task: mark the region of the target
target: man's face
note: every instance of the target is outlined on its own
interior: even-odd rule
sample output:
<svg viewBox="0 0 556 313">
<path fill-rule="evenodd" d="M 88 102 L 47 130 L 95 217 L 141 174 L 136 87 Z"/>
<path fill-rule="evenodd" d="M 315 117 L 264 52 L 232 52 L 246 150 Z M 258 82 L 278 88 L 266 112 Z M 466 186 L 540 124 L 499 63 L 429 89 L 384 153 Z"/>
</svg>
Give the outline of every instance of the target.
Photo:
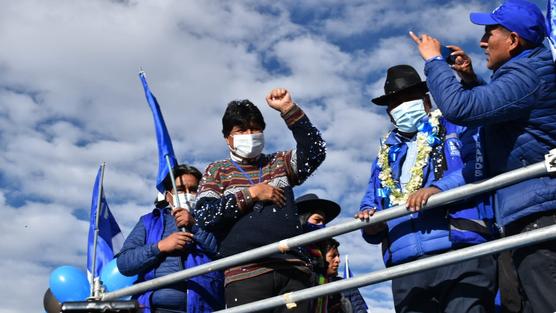
<svg viewBox="0 0 556 313">
<path fill-rule="evenodd" d="M 225 139 L 228 145 L 232 148 L 234 148 L 233 141 L 233 136 L 235 135 L 256 134 L 261 133 L 264 131 L 262 129 L 254 126 L 251 127 L 246 129 L 242 128 L 239 126 L 234 126 L 230 132 L 230 133 Z"/>
<path fill-rule="evenodd" d="M 415 92 L 401 92 L 393 96 L 388 103 L 387 109 L 387 113 L 392 123 L 395 124 L 393 119 L 390 113 L 393 109 L 405 102 L 422 99 L 424 105 L 424 109 L 427 113 L 431 111 L 432 106 L 429 95 L 422 91 Z"/>
<path fill-rule="evenodd" d="M 325 222 L 325 214 L 322 212 L 318 210 L 315 210 L 313 214 L 311 214 L 307 220 L 307 222 L 312 224 L 319 225 L 323 225 Z"/>
<path fill-rule="evenodd" d="M 334 277 L 338 275 L 338 270 L 340 263 L 340 256 L 339 252 L 337 248 L 331 248 L 333 249 L 329 249 L 325 256 L 328 263 L 327 276 L 334 276 Z"/>
<path fill-rule="evenodd" d="M 511 32 L 498 25 L 487 25 L 485 28 L 485 32 L 480 42 L 480 46 L 484 51 L 487 56 L 487 68 L 494 71 L 511 59 L 511 53 L 510 55 L 512 41 L 510 37 Z"/>
<path fill-rule="evenodd" d="M 190 193 L 196 195 L 198 189 L 199 181 L 194 175 L 188 174 L 184 174 L 175 178 L 177 193 Z M 166 201 L 169 203 L 173 203 L 173 198 L 172 191 L 166 191 Z"/>
</svg>

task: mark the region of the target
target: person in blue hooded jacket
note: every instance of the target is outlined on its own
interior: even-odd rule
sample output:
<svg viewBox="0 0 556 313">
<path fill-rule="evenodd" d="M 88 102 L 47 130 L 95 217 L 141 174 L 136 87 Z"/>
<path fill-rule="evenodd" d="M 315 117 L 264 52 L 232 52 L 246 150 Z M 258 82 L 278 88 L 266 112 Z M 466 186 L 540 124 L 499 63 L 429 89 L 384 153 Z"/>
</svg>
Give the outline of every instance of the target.
<svg viewBox="0 0 556 313">
<path fill-rule="evenodd" d="M 367 190 L 361 202 L 357 218 L 367 218 L 377 210 L 384 210 L 397 205 L 405 205 L 414 213 L 377 225 L 372 225 L 363 229 L 363 239 L 372 244 L 382 244 L 383 258 L 386 266 L 392 266 L 490 240 L 493 235 L 492 223 L 493 215 L 488 195 L 425 211 L 419 211 L 431 195 L 480 179 L 483 175 L 483 165 L 482 152 L 476 128 L 468 128 L 455 125 L 443 118 L 438 110 L 431 112 L 431 104 L 426 85 L 421 79 L 415 69 L 408 65 L 398 65 L 388 69 L 385 87 L 385 95 L 372 100 L 375 104 L 385 106 L 395 128 L 382 139 L 377 158 L 372 166 L 371 175 Z M 496 260 L 492 255 L 440 267 L 392 279 L 392 290 L 396 312 L 493 312 L 496 287 Z"/>
<path fill-rule="evenodd" d="M 545 20 L 538 6 L 523 0 L 508 0 L 490 13 L 470 13 L 470 20 L 475 24 L 484 25 L 485 32 L 479 44 L 487 56 L 487 67 L 493 71 L 489 84 L 479 78 L 473 70 L 471 59 L 457 46 L 447 46 L 456 51 L 451 54 L 457 57 L 453 68 L 460 77 L 461 82 L 454 77 L 452 69 L 442 60 L 439 41 L 427 35 L 412 36 L 418 47 L 422 57 L 426 60 L 425 71 L 430 92 L 446 118 L 452 122 L 468 126 L 483 125 L 485 154 L 489 177 L 542 161 L 547 153 L 556 147 L 556 68 L 550 51 L 542 44 L 546 34 Z M 506 235 L 513 235 L 556 223 L 556 180 L 552 175 L 527 180 L 498 190 L 495 195 L 495 208 L 497 223 L 503 226 Z M 514 250 L 512 256 L 520 283 L 526 311 L 543 312 L 552 312 L 556 310 L 556 241 L 551 241 Z"/>
<path fill-rule="evenodd" d="M 217 243 L 213 235 L 200 229 L 195 223 L 193 216 L 184 208 L 176 208 L 160 205 L 158 200 L 157 207 L 151 212 L 141 217 L 139 221 L 126 239 L 120 252 L 117 256 L 117 265 L 122 274 L 129 276 L 139 275 L 139 281 L 144 281 L 174 273 L 191 267 L 209 262 L 217 251 Z M 168 313 L 172 312 L 181 313 L 204 313 L 224 309 L 223 273 L 216 271 L 166 286 L 135 296 L 140 304 L 143 312 Z M 195 167 L 184 165 L 178 165 L 173 169 L 176 183 L 177 194 L 181 206 L 193 207 L 198 186 L 202 175 Z M 172 204 L 175 196 L 172 192 L 172 184 L 169 175 L 164 181 L 166 204 Z"/>
</svg>

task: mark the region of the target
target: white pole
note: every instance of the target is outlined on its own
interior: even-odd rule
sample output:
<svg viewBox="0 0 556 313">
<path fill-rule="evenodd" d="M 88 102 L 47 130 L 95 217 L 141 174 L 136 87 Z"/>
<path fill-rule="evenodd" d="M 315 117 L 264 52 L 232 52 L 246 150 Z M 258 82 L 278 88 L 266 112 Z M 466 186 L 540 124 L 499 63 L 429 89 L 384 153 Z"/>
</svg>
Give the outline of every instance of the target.
<svg viewBox="0 0 556 313">
<path fill-rule="evenodd" d="M 345 267 L 346 271 L 344 279 L 347 279 L 351 277 L 349 273 L 350 273 L 349 266 L 348 254 L 347 256 L 346 254 L 345 259 Z"/>
<path fill-rule="evenodd" d="M 101 203 L 103 191 L 103 182 L 105 166 L 105 162 L 102 162 L 101 167 L 101 172 L 99 184 L 98 188 L 97 203 L 94 230 L 93 252 L 92 269 L 92 277 L 91 296 L 98 299 L 100 292 L 100 284 L 98 281 L 99 278 L 95 276 L 96 268 L 96 264 L 97 244 L 99 233 L 99 228 L 98 226 L 101 207 Z"/>
<path fill-rule="evenodd" d="M 171 165 L 170 158 L 168 154 L 166 154 L 165 157 L 169 171 L 170 178 L 172 183 L 173 191 L 173 204 L 174 208 L 172 209 L 178 208 L 182 207 L 181 206 L 178 195 L 177 194 L 177 189 L 174 176 L 173 169 Z M 185 232 L 186 232 L 186 228 L 181 226 L 180 231 Z"/>
</svg>

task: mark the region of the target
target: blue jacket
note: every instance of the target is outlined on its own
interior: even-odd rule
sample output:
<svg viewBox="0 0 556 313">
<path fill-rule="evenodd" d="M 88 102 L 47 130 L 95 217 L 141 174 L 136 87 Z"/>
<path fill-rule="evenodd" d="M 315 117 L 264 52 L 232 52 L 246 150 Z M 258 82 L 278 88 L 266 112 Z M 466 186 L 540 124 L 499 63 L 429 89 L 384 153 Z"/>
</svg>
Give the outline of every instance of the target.
<svg viewBox="0 0 556 313">
<path fill-rule="evenodd" d="M 383 256 L 386 266 L 407 262 L 426 254 L 431 254 L 466 245 L 481 243 L 491 239 L 493 234 L 492 227 L 493 215 L 489 195 L 471 199 L 444 207 L 419 212 L 394 219 L 387 222 L 387 230 L 373 236 L 363 234 L 363 238 L 369 243 L 374 244 L 382 243 Z M 437 145 L 438 157 L 430 157 L 428 163 L 424 169 L 423 187 L 435 186 L 443 191 L 457 187 L 483 178 L 483 158 L 477 129 L 457 126 L 441 118 L 440 123 L 445 132 Z M 379 177 L 380 172 L 376 159 L 372 166 L 371 175 L 367 190 L 361 202 L 360 209 L 375 208 L 379 211 L 390 207 L 388 197 L 382 190 L 382 186 Z M 393 178 L 398 181 L 401 175 L 402 166 L 407 154 L 407 143 L 393 130 L 384 142 L 391 147 L 389 159 Z M 436 162 L 443 162 L 444 173 L 435 175 L 433 166 Z"/>
<path fill-rule="evenodd" d="M 477 125 L 484 125 L 484 143 L 485 153 L 488 164 L 488 175 L 492 176 L 542 161 L 546 153 L 556 147 L 556 69 L 549 50 L 542 46 L 524 52 L 506 63 L 494 72 L 490 84 L 480 80 L 475 86 L 466 86 L 457 81 L 446 62 L 438 61 L 428 62 L 425 67 L 428 87 L 438 106 L 448 120 L 454 123 L 468 126 Z M 553 210 L 556 208 L 556 178 L 542 177 L 529 180 L 498 190 L 495 197 L 497 223 L 504 225 L 536 213 Z"/>
<path fill-rule="evenodd" d="M 121 251 L 117 257 L 117 264 L 122 274 L 129 276 L 139 274 L 139 281 L 149 280 L 158 277 L 164 276 L 175 272 L 211 261 L 208 255 L 214 255 L 217 250 L 217 244 L 213 235 L 204 231 L 195 225 L 189 230 L 195 237 L 195 246 L 191 246 L 182 254 L 169 255 L 160 252 L 157 246 L 158 242 L 178 230 L 169 208 L 163 209 L 154 209 L 152 213 L 142 216 L 126 240 Z M 223 277 L 221 272 L 212 272 L 207 274 L 195 277 L 187 281 L 177 283 L 135 296 L 144 307 L 147 313 L 152 306 L 182 311 L 190 313 L 203 313 L 223 308 Z"/>
</svg>

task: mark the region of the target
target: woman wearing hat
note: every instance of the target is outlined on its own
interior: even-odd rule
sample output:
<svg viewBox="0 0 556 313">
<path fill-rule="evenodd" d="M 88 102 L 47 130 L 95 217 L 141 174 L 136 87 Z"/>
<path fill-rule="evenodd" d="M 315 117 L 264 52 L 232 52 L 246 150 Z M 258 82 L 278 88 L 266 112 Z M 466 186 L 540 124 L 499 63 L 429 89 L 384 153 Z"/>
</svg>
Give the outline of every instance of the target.
<svg viewBox="0 0 556 313">
<path fill-rule="evenodd" d="M 341 209 L 339 205 L 331 200 L 321 199 L 315 194 L 310 193 L 302 196 L 296 199 L 296 203 L 301 224 L 303 228 L 304 232 L 308 232 L 320 229 L 339 215 Z M 328 282 L 328 277 L 327 273 L 328 265 L 325 259 L 327 248 L 326 246 L 327 240 L 311 244 L 305 247 L 310 257 L 313 266 L 314 278 L 314 285 L 320 285 Z M 327 304 L 327 296 L 315 299 L 313 312 L 317 313 L 326 312 Z"/>
</svg>

